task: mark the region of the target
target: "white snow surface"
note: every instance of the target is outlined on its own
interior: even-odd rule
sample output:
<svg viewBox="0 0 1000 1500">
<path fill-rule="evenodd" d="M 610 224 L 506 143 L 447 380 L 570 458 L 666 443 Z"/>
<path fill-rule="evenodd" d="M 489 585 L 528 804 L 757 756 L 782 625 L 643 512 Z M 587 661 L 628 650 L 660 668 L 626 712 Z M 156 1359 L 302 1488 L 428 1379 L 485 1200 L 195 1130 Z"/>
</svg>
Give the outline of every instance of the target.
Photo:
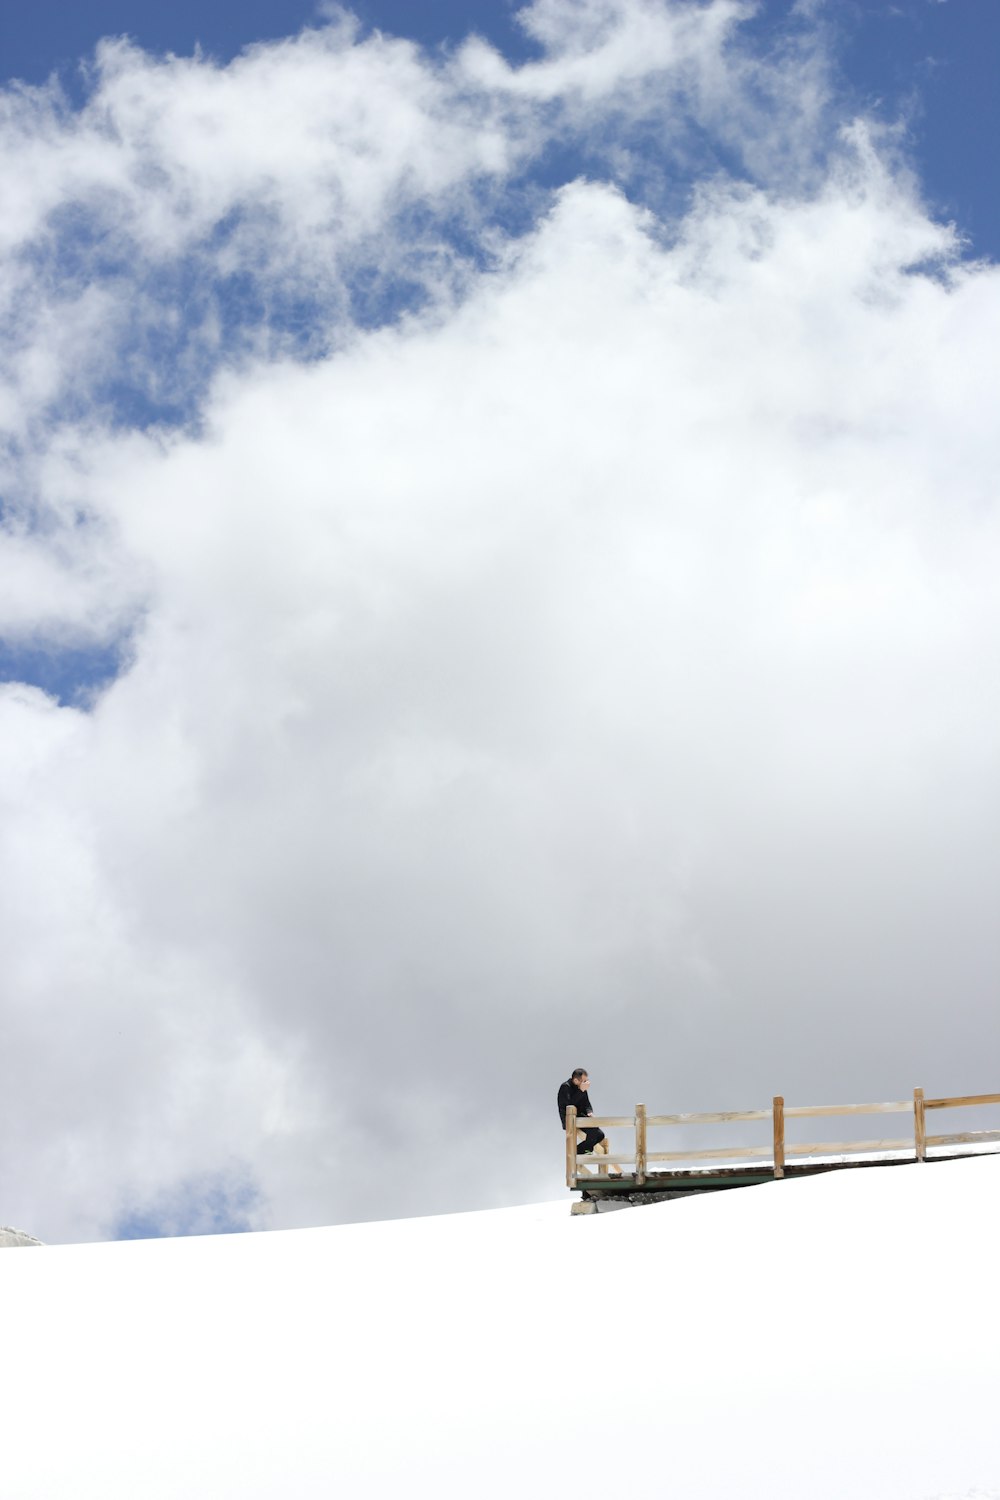
<svg viewBox="0 0 1000 1500">
<path fill-rule="evenodd" d="M 570 1218 L 568 1201 L 481 1213 L 238 1236 L 43 1247 L 32 1255 L 0 1257 L 0 1306 L 5 1374 L 0 1488 L 5 1500 L 140 1500 L 422 1496 L 457 1497 L 646 1496 L 723 1500 L 998 1500 L 1000 1489 L 997 1251 L 1000 1157 L 847 1172 L 595 1216 Z"/>
</svg>

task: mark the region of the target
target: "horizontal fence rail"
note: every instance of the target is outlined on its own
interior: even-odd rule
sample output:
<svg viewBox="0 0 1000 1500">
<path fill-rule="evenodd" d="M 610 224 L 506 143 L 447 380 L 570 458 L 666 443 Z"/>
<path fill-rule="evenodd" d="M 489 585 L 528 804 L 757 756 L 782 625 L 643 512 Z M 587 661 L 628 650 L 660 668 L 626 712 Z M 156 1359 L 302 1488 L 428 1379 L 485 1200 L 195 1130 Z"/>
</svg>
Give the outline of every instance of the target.
<svg viewBox="0 0 1000 1500">
<path fill-rule="evenodd" d="M 633 1116 L 579 1116 L 572 1105 L 566 1110 L 566 1160 L 567 1186 L 576 1188 L 581 1177 L 588 1182 L 594 1172 L 604 1174 L 611 1170 L 643 1187 L 651 1163 L 762 1162 L 769 1165 L 775 1179 L 784 1175 L 786 1157 L 802 1158 L 803 1163 L 848 1155 L 871 1155 L 898 1158 L 899 1153 L 912 1154 L 916 1161 L 926 1161 L 928 1148 L 951 1146 L 978 1146 L 1000 1143 L 1000 1130 L 981 1130 L 931 1135 L 926 1134 L 926 1111 L 1000 1105 L 1000 1093 L 928 1099 L 918 1087 L 910 1100 L 877 1103 L 786 1107 L 782 1096 L 775 1096 L 770 1109 L 648 1115 L 644 1104 L 637 1105 Z M 846 1142 L 785 1143 L 785 1119 L 892 1114 L 913 1113 L 913 1134 L 907 1137 Z M 648 1131 L 659 1128 L 771 1121 L 772 1144 L 652 1152 L 648 1147 Z M 634 1134 L 631 1149 L 581 1154 L 578 1149 L 585 1129 L 628 1130 Z"/>
</svg>

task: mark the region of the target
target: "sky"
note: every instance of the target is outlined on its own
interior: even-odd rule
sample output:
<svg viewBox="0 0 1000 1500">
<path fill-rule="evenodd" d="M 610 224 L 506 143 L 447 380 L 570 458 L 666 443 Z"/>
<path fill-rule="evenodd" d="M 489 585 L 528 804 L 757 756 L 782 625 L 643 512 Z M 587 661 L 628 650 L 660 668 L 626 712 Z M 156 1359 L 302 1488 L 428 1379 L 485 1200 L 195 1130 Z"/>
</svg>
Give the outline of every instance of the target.
<svg viewBox="0 0 1000 1500">
<path fill-rule="evenodd" d="M 587 1066 L 597 1109 L 708 1110 L 858 1100 L 995 1090 L 1000 726 L 996 389 L 1000 323 L 994 171 L 997 10 L 976 0 L 857 6 L 538 0 L 526 7 L 374 4 L 348 9 L 37 6 L 3 19 L 0 207 L 0 1217 L 51 1242 L 273 1228 L 492 1206 L 552 1196 L 562 1177 L 554 1091 L 573 1066 Z"/>
<path fill-rule="evenodd" d="M 920 175 L 923 190 L 938 217 L 957 222 L 973 253 L 995 257 L 1000 251 L 1000 218 L 991 145 L 1000 127 L 1000 97 L 994 83 L 1000 59 L 1000 16 L 990 0 L 841 0 L 837 5 L 811 0 L 797 9 L 822 24 L 844 102 L 901 126 Z M 245 0 L 240 6 L 223 0 L 209 7 L 186 0 L 166 6 L 142 4 L 137 0 L 40 0 L 30 7 L 7 6 L 0 18 L 0 64 L 4 78 L 38 86 L 56 74 L 73 99 L 85 98 L 84 78 L 95 47 L 103 38 L 126 35 L 149 52 L 189 55 L 196 46 L 213 58 L 229 63 L 249 44 L 275 41 L 322 20 L 329 10 L 308 0 Z M 512 60 L 523 61 L 538 55 L 538 47 L 517 23 L 518 0 L 361 0 L 351 8 L 364 27 L 414 39 L 431 48 L 458 46 L 472 30 L 488 38 Z M 762 0 L 744 27 L 765 42 L 786 27 L 793 0 Z"/>
<path fill-rule="evenodd" d="M 1000 1500 L 994 1279 L 1000 1161 L 995 1158 L 845 1172 L 572 1219 L 565 1201 L 485 1212 L 264 1234 L 16 1249 L 4 1255 L 0 1292 L 6 1365 L 3 1473 L 7 1491 L 25 1500 L 72 1494 L 82 1500 L 161 1500 L 179 1494 L 230 1500 L 345 1493 L 366 1500 L 416 1493 L 457 1500 L 560 1493 L 568 1465 L 584 1463 L 591 1493 L 770 1500 Z M 585 1265 L 591 1286 L 577 1291 Z"/>
</svg>

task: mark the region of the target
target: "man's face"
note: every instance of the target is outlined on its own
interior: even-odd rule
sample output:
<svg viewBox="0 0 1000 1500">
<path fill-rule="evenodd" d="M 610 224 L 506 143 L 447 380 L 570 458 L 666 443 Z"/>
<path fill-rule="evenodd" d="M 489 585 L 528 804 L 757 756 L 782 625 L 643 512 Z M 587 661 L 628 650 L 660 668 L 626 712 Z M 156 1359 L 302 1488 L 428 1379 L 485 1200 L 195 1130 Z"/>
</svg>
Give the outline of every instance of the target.
<svg viewBox="0 0 1000 1500">
<path fill-rule="evenodd" d="M 589 1075 L 584 1074 L 576 1079 L 576 1084 L 580 1090 L 586 1092 L 589 1086 Z"/>
</svg>

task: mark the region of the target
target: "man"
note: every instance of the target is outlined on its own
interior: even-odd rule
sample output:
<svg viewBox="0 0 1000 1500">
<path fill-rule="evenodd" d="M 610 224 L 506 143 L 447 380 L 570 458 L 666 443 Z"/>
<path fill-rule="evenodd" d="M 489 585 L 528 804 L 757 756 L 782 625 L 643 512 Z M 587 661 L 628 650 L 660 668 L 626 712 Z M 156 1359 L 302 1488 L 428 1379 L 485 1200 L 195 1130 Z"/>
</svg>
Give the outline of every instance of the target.
<svg viewBox="0 0 1000 1500">
<path fill-rule="evenodd" d="M 557 1102 L 563 1131 L 566 1127 L 566 1110 L 571 1105 L 576 1107 L 578 1121 L 591 1117 L 593 1113 L 588 1093 L 589 1077 L 586 1069 L 577 1068 L 559 1088 Z M 596 1127 L 577 1129 L 578 1154 L 608 1154 L 609 1144 L 602 1130 Z M 621 1175 L 619 1168 L 605 1165 L 601 1170 L 614 1175 Z"/>
</svg>

